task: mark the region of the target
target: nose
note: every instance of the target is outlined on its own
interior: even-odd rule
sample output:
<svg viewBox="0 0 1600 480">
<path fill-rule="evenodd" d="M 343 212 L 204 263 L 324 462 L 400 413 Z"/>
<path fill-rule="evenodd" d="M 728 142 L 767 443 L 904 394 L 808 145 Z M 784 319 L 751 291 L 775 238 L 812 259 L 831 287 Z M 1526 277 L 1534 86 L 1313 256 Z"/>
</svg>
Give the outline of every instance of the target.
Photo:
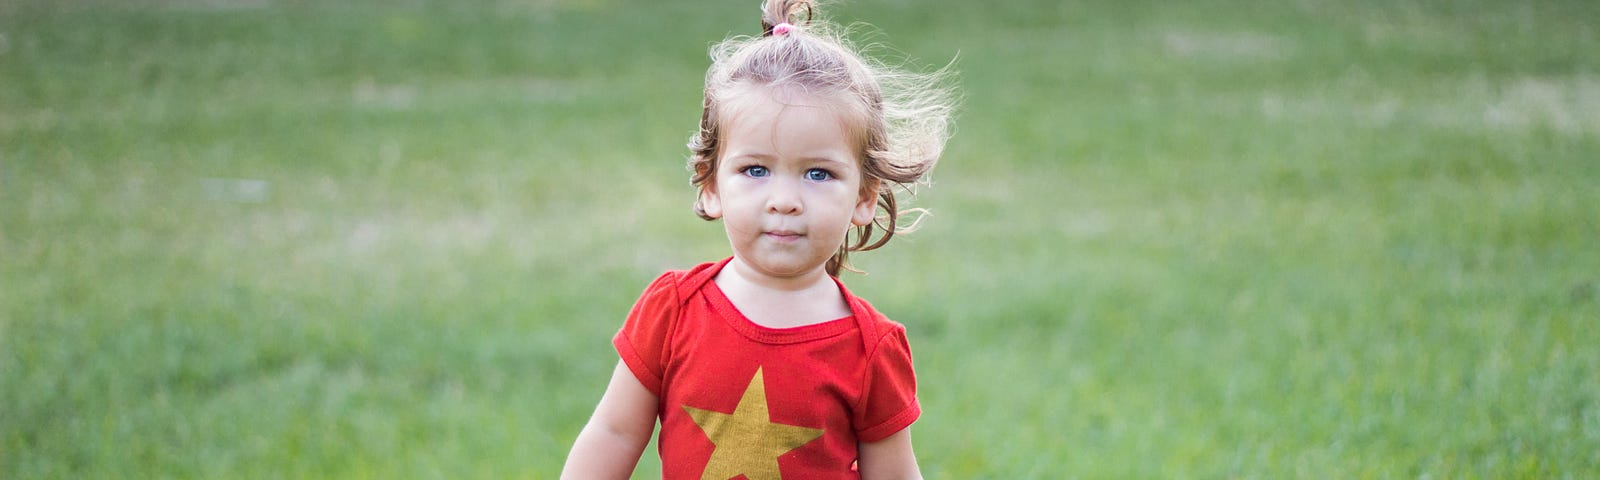
<svg viewBox="0 0 1600 480">
<path fill-rule="evenodd" d="M 791 181 L 774 181 L 769 184 L 769 193 L 766 208 L 769 213 L 785 215 L 793 215 L 801 213 L 803 205 L 798 185 Z"/>
</svg>

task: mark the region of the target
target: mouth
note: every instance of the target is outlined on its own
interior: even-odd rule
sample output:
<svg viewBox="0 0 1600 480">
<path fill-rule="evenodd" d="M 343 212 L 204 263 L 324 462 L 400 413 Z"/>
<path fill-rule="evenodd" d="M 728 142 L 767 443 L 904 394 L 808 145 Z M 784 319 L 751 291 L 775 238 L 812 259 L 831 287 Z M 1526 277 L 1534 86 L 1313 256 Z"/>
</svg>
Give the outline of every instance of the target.
<svg viewBox="0 0 1600 480">
<path fill-rule="evenodd" d="M 773 240 L 786 243 L 796 241 L 804 237 L 804 234 L 792 231 L 782 230 L 778 230 L 776 231 L 768 231 L 763 233 L 763 236 Z"/>
</svg>

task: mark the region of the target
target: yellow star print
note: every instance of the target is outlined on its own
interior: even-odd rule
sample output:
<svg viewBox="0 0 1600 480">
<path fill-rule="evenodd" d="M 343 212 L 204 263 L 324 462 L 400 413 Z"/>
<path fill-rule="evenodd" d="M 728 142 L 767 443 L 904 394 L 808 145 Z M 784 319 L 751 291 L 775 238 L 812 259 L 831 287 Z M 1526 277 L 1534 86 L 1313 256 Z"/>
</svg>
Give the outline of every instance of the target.
<svg viewBox="0 0 1600 480">
<path fill-rule="evenodd" d="M 729 414 L 683 406 L 685 410 L 713 443 L 715 448 L 702 474 L 702 480 L 724 480 L 742 474 L 750 480 L 781 480 L 777 457 L 822 436 L 824 430 L 772 423 L 769 414 L 761 369 L 757 368 L 733 413 Z"/>
</svg>

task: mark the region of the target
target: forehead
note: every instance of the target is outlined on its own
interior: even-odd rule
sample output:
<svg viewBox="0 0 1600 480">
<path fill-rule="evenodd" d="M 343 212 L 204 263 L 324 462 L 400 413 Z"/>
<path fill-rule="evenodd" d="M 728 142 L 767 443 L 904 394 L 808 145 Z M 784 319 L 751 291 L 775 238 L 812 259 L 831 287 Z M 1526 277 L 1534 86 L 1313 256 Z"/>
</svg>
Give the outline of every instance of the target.
<svg viewBox="0 0 1600 480">
<path fill-rule="evenodd" d="M 807 120 L 817 121 L 826 119 L 855 147 L 863 146 L 866 133 L 864 107 L 845 92 L 815 92 L 793 86 L 753 85 L 737 85 L 727 91 L 718 102 L 719 128 L 725 137 L 745 128 L 755 127 L 759 124 L 774 123 L 783 117 L 803 117 Z"/>
</svg>

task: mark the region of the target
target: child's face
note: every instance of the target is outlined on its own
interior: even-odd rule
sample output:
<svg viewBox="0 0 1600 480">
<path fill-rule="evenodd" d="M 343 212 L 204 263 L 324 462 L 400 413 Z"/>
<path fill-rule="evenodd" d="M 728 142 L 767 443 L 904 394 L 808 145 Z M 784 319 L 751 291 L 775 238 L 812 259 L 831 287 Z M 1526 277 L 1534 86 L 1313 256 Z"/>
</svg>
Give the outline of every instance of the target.
<svg viewBox="0 0 1600 480">
<path fill-rule="evenodd" d="M 712 184 L 702 192 L 702 206 L 709 217 L 721 217 L 737 260 L 764 276 L 790 279 L 823 270 L 827 260 L 839 249 L 851 225 L 865 225 L 873 219 L 875 198 L 868 189 L 865 195 L 853 125 L 826 100 L 803 94 L 789 94 L 769 89 L 753 89 L 726 100 L 721 154 Z"/>
</svg>

